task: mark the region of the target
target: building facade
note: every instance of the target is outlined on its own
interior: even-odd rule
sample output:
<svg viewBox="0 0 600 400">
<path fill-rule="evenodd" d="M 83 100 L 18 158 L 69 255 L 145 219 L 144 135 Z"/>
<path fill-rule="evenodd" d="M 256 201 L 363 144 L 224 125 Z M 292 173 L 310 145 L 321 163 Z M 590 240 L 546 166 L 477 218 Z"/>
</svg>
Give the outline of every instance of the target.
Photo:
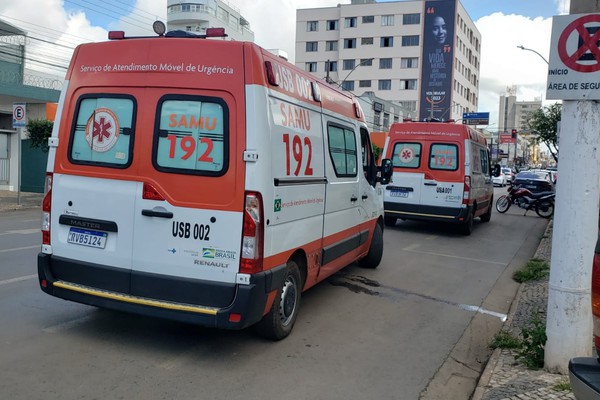
<svg viewBox="0 0 600 400">
<path fill-rule="evenodd" d="M 191 32 L 198 34 L 204 34 L 207 28 L 225 28 L 228 39 L 240 41 L 254 41 L 254 34 L 250 28 L 250 24 L 241 14 L 239 9 L 229 3 L 225 0 L 200 0 L 194 1 L 172 0 L 168 0 L 167 7 L 167 30 L 181 30 Z"/>
<path fill-rule="evenodd" d="M 480 66 L 481 36 L 470 17 L 459 0 L 403 1 L 378 3 L 373 0 L 352 0 L 351 4 L 340 4 L 336 7 L 297 9 L 295 60 L 296 65 L 359 96 L 366 92 L 372 92 L 379 98 L 399 103 L 404 109 L 412 111 L 422 119 L 431 117 L 442 120 L 462 118 L 462 113 L 477 111 Z"/>
<path fill-rule="evenodd" d="M 44 160 L 46 155 L 34 150 L 33 157 L 22 159 L 21 155 L 28 149 L 28 136 L 25 128 L 15 126 L 13 118 L 13 111 L 17 107 L 24 111 L 23 119 L 19 122 L 25 123 L 32 119 L 47 119 L 47 105 L 58 101 L 63 82 L 63 78 L 49 77 L 41 72 L 28 69 L 26 64 L 28 36 L 25 31 L 0 19 L 0 190 L 8 190 L 17 191 L 19 187 L 27 191 L 43 190 L 45 164 Z M 25 173 L 20 175 L 19 171 L 35 172 L 34 183 L 24 180 Z"/>
</svg>

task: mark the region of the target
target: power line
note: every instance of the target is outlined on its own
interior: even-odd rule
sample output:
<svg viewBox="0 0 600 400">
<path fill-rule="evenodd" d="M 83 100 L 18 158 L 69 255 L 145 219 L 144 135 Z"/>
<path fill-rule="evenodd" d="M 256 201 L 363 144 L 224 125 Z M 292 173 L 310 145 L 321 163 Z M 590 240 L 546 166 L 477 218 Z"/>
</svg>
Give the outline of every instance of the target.
<svg viewBox="0 0 600 400">
<path fill-rule="evenodd" d="M 73 1 L 69 0 L 64 0 L 66 4 L 67 3 L 71 3 L 96 13 L 107 16 L 113 18 L 115 18 L 115 14 L 110 14 L 106 12 L 96 10 L 87 6 L 84 6 Z M 126 16 L 122 16 L 118 14 L 116 14 L 121 21 L 130 25 L 138 27 L 139 28 L 146 29 L 150 28 L 146 25 L 139 25 L 125 20 L 122 18 L 128 18 L 134 21 L 146 24 L 146 22 L 144 21 L 140 21 L 130 17 Z M 91 3 L 86 0 L 79 0 L 88 4 Z"/>
</svg>

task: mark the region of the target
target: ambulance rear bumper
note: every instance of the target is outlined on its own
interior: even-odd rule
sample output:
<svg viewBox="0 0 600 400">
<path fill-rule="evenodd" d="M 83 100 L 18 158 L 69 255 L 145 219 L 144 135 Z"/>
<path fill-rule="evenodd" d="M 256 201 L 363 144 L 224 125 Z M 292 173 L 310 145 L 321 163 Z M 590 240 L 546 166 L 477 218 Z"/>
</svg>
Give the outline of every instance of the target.
<svg viewBox="0 0 600 400">
<path fill-rule="evenodd" d="M 160 297 L 141 295 L 139 290 L 132 293 L 132 285 L 102 281 L 95 276 L 102 276 L 98 271 L 105 270 L 107 276 L 122 279 L 125 273 L 109 268 L 39 253 L 38 258 L 38 276 L 41 289 L 49 295 L 84 304 L 109 309 L 223 329 L 242 329 L 257 322 L 262 318 L 266 305 L 268 294 L 282 285 L 286 273 L 285 265 L 266 271 L 251 275 L 250 284 L 246 285 L 230 284 L 199 280 L 187 281 L 183 284 L 172 280 L 165 276 L 141 277 L 142 281 L 153 282 L 156 287 L 160 286 L 161 278 L 163 285 L 173 284 L 195 293 L 206 293 L 205 297 L 198 297 L 192 302 L 182 301 L 182 296 L 164 290 Z M 93 271 L 86 279 L 82 274 L 68 273 L 73 269 Z M 131 280 L 137 280 L 130 271 Z M 119 285 L 121 290 L 115 290 Z"/>
<path fill-rule="evenodd" d="M 452 223 L 461 223 L 465 221 L 467 216 L 472 212 L 472 206 L 462 207 L 442 207 L 428 206 L 390 202 L 384 202 L 384 207 L 385 217 L 392 217 L 404 219 L 430 221 L 440 221 Z"/>
</svg>

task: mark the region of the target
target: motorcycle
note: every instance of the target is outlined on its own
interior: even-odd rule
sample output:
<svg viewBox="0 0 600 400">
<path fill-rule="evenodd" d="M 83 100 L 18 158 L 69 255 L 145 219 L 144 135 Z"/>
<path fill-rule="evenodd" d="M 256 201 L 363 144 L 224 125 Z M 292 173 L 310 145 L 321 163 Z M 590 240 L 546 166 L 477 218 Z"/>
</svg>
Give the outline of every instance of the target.
<svg viewBox="0 0 600 400">
<path fill-rule="evenodd" d="M 550 218 L 554 212 L 554 208 L 555 192 L 547 192 L 533 193 L 528 189 L 518 186 L 514 186 L 511 184 L 508 189 L 508 194 L 500 196 L 496 202 L 496 208 L 499 213 L 506 213 L 513 203 L 514 204 L 521 208 L 525 209 L 525 214 L 532 209 L 542 218 Z"/>
</svg>

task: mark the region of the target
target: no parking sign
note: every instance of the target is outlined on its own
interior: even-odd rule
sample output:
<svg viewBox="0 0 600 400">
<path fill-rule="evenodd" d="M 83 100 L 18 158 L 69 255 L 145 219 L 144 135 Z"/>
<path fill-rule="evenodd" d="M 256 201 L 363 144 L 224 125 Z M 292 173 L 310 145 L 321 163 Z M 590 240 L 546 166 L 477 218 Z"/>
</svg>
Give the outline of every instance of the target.
<svg viewBox="0 0 600 400">
<path fill-rule="evenodd" d="M 577 14 L 553 17 L 547 88 L 546 99 L 577 100 L 600 100 L 600 14 Z"/>
<path fill-rule="evenodd" d="M 26 125 L 26 103 L 13 103 L 13 129 L 14 129 L 27 126 Z"/>
</svg>

